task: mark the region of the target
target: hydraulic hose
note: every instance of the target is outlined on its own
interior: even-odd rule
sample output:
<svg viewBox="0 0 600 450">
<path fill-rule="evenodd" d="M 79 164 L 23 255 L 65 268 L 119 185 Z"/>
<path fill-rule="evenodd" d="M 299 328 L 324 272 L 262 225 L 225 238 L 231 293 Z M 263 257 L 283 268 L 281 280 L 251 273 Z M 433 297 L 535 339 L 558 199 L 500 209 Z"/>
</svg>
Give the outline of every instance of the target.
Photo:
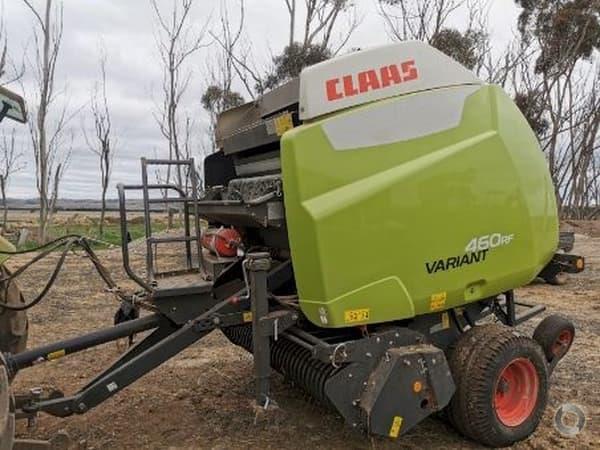
<svg viewBox="0 0 600 450">
<path fill-rule="evenodd" d="M 4 283 L 5 293 L 8 289 L 9 283 L 36 263 L 49 255 L 56 250 L 63 248 L 58 261 L 53 271 L 41 292 L 31 301 L 23 305 L 9 305 L 5 303 L 0 303 L 0 308 L 12 311 L 24 311 L 38 304 L 47 294 L 55 282 L 62 268 L 67 255 L 74 247 L 78 247 L 82 249 L 90 259 L 98 273 L 110 290 L 123 301 L 131 301 L 133 296 L 127 296 L 121 293 L 117 285 L 106 268 L 100 261 L 85 237 L 77 235 L 66 235 L 35 248 L 25 250 L 11 251 L 4 251 L 0 250 L 0 254 L 15 255 L 43 251 L 35 256 L 27 263 L 8 276 L 0 278 L 0 283 Z"/>
</svg>

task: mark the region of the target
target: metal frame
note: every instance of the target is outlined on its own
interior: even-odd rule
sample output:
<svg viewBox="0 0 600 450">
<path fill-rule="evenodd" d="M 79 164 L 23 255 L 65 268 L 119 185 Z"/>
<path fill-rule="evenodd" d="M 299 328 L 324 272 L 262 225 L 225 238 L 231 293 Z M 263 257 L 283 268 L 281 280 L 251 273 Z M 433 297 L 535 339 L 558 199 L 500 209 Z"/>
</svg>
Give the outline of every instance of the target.
<svg viewBox="0 0 600 450">
<path fill-rule="evenodd" d="M 235 329 L 245 334 L 238 343 L 254 353 L 255 398 L 257 405 L 267 408 L 271 401 L 270 380 L 271 366 L 297 377 L 298 384 L 319 400 L 336 408 L 347 422 L 360 429 L 370 430 L 373 424 L 359 402 L 369 400 L 373 409 L 381 397 L 372 389 L 365 394 L 371 375 L 377 370 L 384 386 L 390 381 L 388 373 L 414 376 L 417 364 L 425 364 L 429 374 L 425 395 L 432 400 L 427 410 L 421 407 L 405 412 L 406 424 L 414 424 L 447 404 L 454 388 L 442 351 L 485 315 L 494 314 L 506 325 L 515 326 L 544 311 L 545 307 L 516 302 L 512 291 L 504 294 L 502 298 L 489 298 L 455 309 L 423 315 L 410 320 L 361 328 L 323 329 L 307 324 L 298 309 L 271 300 L 275 291 L 294 279 L 291 261 L 274 262 L 268 252 L 249 253 L 244 260 L 225 269 L 214 282 L 206 280 L 202 256 L 199 203 L 194 181 L 191 199 L 180 186 L 168 184 L 149 184 L 147 168 L 152 165 L 187 164 L 193 171 L 193 161 L 142 160 L 142 185 L 118 185 L 121 224 L 123 264 L 128 275 L 149 294 L 145 299 L 158 312 L 116 326 L 40 347 L 17 355 L 4 355 L 0 368 L 6 367 L 11 378 L 25 368 L 144 331 L 151 332 L 74 394 L 66 397 L 58 391 L 43 395 L 38 392 L 19 397 L 15 405 L 17 417 L 31 419 L 41 412 L 60 417 L 86 413 L 199 340 L 213 330 L 220 327 L 228 338 Z M 144 280 L 133 271 L 129 262 L 127 216 L 125 194 L 127 190 L 143 190 L 148 278 Z M 195 272 L 198 278 L 182 278 L 183 285 L 160 283 L 161 275 L 154 270 L 153 245 L 165 242 L 186 242 L 187 271 L 163 274 L 165 278 Z M 177 201 L 184 203 L 185 237 L 158 239 L 152 237 L 151 204 L 167 203 Z M 150 199 L 149 192 L 157 189 L 177 191 L 179 198 Z M 191 241 L 198 246 L 199 266 L 192 267 Z M 193 204 L 195 236 L 191 235 L 190 204 Z M 401 364 L 385 367 L 392 359 L 415 362 Z M 258 204 L 271 200 L 265 197 Z"/>
<path fill-rule="evenodd" d="M 199 269 L 204 272 L 204 264 L 202 252 L 201 241 L 202 236 L 199 218 L 198 199 L 198 190 L 194 159 L 178 160 L 156 159 L 151 159 L 141 158 L 142 178 L 142 188 L 144 204 L 145 225 L 147 248 L 147 270 L 150 277 L 154 277 L 153 245 L 160 243 L 184 241 L 186 245 L 186 256 L 189 270 L 192 270 L 191 242 L 195 241 L 199 264 Z M 150 199 L 149 195 L 148 170 L 149 166 L 187 166 L 191 183 L 191 197 L 188 197 L 186 193 L 180 185 L 177 190 L 180 195 L 180 199 L 173 199 L 168 197 L 167 192 L 163 198 Z M 150 204 L 161 204 L 178 203 L 183 202 L 184 214 L 184 223 L 185 233 L 183 237 L 157 239 L 152 237 L 151 216 Z M 190 202 L 193 208 L 194 232 L 194 236 L 190 236 L 189 208 Z M 161 189 L 161 184 L 153 185 Z M 162 185 L 163 188 L 169 185 Z"/>
<path fill-rule="evenodd" d="M 123 263 L 124 268 L 129 277 L 148 292 L 152 292 L 154 279 L 162 274 L 156 271 L 154 256 L 154 246 L 165 243 L 176 242 L 184 242 L 186 250 L 186 262 L 188 271 L 196 271 L 206 274 L 201 242 L 202 236 L 198 200 L 198 190 L 194 159 L 180 160 L 173 160 L 151 159 L 141 158 L 142 174 L 142 185 L 117 184 L 121 230 L 121 244 Z M 143 198 L 146 250 L 146 276 L 145 280 L 134 272 L 130 264 L 128 247 L 129 239 L 126 202 L 126 191 L 142 190 Z M 152 213 L 151 204 L 168 204 L 170 203 L 182 203 L 184 215 L 184 236 L 157 238 L 152 235 L 151 215 Z M 148 182 L 148 166 L 171 165 L 187 166 L 190 174 L 191 182 L 191 192 L 189 196 L 182 187 L 175 184 L 158 183 L 152 184 Z M 165 196 L 160 198 L 149 198 L 152 190 L 161 190 L 165 192 Z M 198 258 L 198 267 L 194 267 L 191 243 L 195 241 L 195 248 Z M 175 198 L 167 196 L 169 191 L 175 191 L 179 196 Z M 193 235 L 192 235 L 190 215 L 193 215 Z"/>
<path fill-rule="evenodd" d="M 251 255 L 244 262 L 244 268 L 249 271 L 249 283 L 252 318 L 252 328 L 254 348 L 254 365 L 256 401 L 260 405 L 268 406 L 270 391 L 270 361 L 271 355 L 269 335 L 263 331 L 261 325 L 263 321 L 269 312 L 267 281 L 267 274 L 271 264 L 269 253 L 256 253 Z"/>
<path fill-rule="evenodd" d="M 291 273 L 289 264 L 279 264 L 271 270 L 271 263 L 268 253 L 249 254 L 244 263 L 249 273 L 249 286 L 238 291 L 222 300 L 215 300 L 212 307 L 182 325 L 178 325 L 161 313 L 153 314 L 81 336 L 47 345 L 16 355 L 5 354 L 2 367 L 6 367 L 10 377 L 14 377 L 18 371 L 45 361 L 49 361 L 143 331 L 154 330 L 71 397 L 57 396 L 55 392 L 45 397 L 38 395 L 21 396 L 18 406 L 20 417 L 30 418 L 41 412 L 61 417 L 84 413 L 98 405 L 141 377 L 196 342 L 215 328 L 247 324 L 247 314 L 251 313 L 255 332 L 258 352 L 255 358 L 256 394 L 257 401 L 263 406 L 268 403 L 270 366 L 269 338 L 277 335 L 278 330 L 284 331 L 297 321 L 298 313 L 285 310 L 269 311 L 268 291 L 279 287 L 289 280 Z M 250 310 L 246 309 L 248 304 L 238 301 L 240 297 L 248 295 L 249 288 Z"/>
<path fill-rule="evenodd" d="M 514 327 L 544 311 L 544 306 L 516 302 L 513 291 L 448 310 L 418 316 L 408 320 L 336 329 L 319 327 L 306 321 L 297 304 L 289 305 L 276 296 L 278 289 L 294 280 L 291 260 L 279 261 L 266 252 L 249 253 L 244 260 L 235 260 L 212 280 L 208 277 L 202 251 L 200 217 L 232 224 L 238 221 L 271 232 L 285 225 L 281 200 L 277 194 L 269 193 L 251 201 L 199 200 L 194 160 L 142 159 L 142 185 L 118 185 L 123 265 L 127 275 L 146 291 L 146 295 L 133 295 L 130 304 L 136 308 L 137 301 L 151 309 L 154 313 L 80 336 L 46 345 L 15 355 L 0 355 L 0 373 L 12 379 L 20 370 L 141 332 L 148 332 L 138 343 L 90 380 L 75 394 L 67 396 L 58 391 L 44 393 L 39 390 L 15 397 L 11 412 L 14 417 L 32 419 L 41 412 L 60 417 L 82 414 L 95 407 L 218 328 L 234 343 L 254 353 L 255 404 L 266 409 L 271 402 L 270 376 L 272 368 L 285 374 L 319 401 L 336 409 L 353 428 L 389 435 L 389 418 L 402 404 L 404 424 L 403 433 L 427 416 L 447 405 L 454 391 L 454 384 L 444 351 L 479 320 L 492 314 L 504 324 Z M 126 195 L 127 190 L 142 190 L 146 244 L 146 277 L 135 274 L 129 259 Z M 151 221 L 152 204 L 182 203 L 184 216 L 184 236 L 154 238 Z M 159 273 L 155 267 L 154 252 L 157 244 L 183 241 L 186 251 L 186 270 Z M 190 193 L 176 184 L 151 184 L 148 180 L 149 166 L 187 166 L 192 180 Z M 417 378 L 424 384 L 423 392 L 406 389 L 406 383 Z M 164 190 L 163 198 L 150 198 L 150 191 Z M 281 216 L 274 215 L 268 206 L 281 205 Z M 192 247 L 195 242 L 199 266 L 194 266 Z M 568 254 L 560 259 L 565 264 L 571 261 Z M 385 389 L 394 391 L 394 395 L 381 394 Z M 172 190 L 179 194 L 176 198 L 167 196 Z M 290 256 L 272 252 L 282 258 Z"/>
<path fill-rule="evenodd" d="M 110 366 L 97 375 L 76 393 L 66 397 L 56 391 L 44 396 L 37 392 L 18 397 L 15 413 L 17 417 L 32 419 L 41 412 L 60 417 L 84 413 L 97 406 L 152 370 L 199 340 L 214 329 L 250 325 L 254 362 L 255 398 L 257 405 L 267 408 L 270 403 L 270 368 L 274 364 L 272 348 L 281 355 L 283 350 L 293 344 L 302 349 L 307 359 L 302 367 L 288 360 L 297 370 L 327 370 L 318 376 L 310 375 L 303 382 L 320 380 L 318 385 L 308 386 L 319 400 L 336 408 L 349 423 L 360 429 L 370 430 L 370 418 L 364 417 L 352 398 L 364 397 L 364 383 L 376 367 L 380 367 L 385 356 L 395 348 L 403 349 L 403 358 L 418 361 L 435 350 L 437 355 L 463 332 L 462 320 L 468 324 L 490 314 L 494 314 L 503 322 L 510 326 L 515 326 L 543 311 L 543 306 L 532 306 L 516 302 L 511 291 L 502 298 L 486 299 L 463 308 L 421 316 L 408 324 L 396 324 L 362 337 L 335 339 L 325 336 L 321 338 L 299 326 L 301 316 L 296 310 L 276 307 L 269 300 L 271 294 L 293 277 L 289 263 L 279 264 L 272 270 L 270 256 L 266 253 L 253 253 L 242 262 L 248 273 L 248 286 L 215 300 L 211 307 L 182 325 L 177 324 L 161 313 L 153 314 L 106 329 L 41 347 L 16 355 L 4 355 L 4 364 L 10 377 L 14 377 L 19 370 L 139 332 L 153 330 Z M 406 412 L 406 419 L 415 424 L 430 413 L 443 407 L 453 388 L 444 381 L 443 376 L 430 379 L 434 401 L 429 412 L 418 409 Z M 448 322 L 448 333 L 440 333 L 441 345 L 433 339 L 436 347 L 425 343 L 432 339 L 431 324 L 438 323 L 443 315 L 452 313 L 455 320 Z M 516 314 L 517 306 L 528 308 L 525 313 Z M 436 364 L 432 358 L 427 364 Z M 329 330 L 333 333 L 345 330 Z"/>
</svg>

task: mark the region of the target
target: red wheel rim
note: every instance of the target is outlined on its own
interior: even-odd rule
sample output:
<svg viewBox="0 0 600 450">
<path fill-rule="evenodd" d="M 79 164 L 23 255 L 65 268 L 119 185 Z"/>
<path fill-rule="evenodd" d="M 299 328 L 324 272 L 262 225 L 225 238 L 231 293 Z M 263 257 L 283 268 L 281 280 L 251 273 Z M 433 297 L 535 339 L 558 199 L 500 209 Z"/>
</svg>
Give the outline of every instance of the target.
<svg viewBox="0 0 600 450">
<path fill-rule="evenodd" d="M 573 338 L 573 334 L 571 330 L 566 329 L 561 332 L 556 340 L 552 345 L 551 350 L 552 354 L 556 357 L 560 357 L 564 355 L 568 350 L 572 342 Z"/>
<path fill-rule="evenodd" d="M 510 362 L 502 371 L 496 383 L 496 387 L 494 397 L 494 408 L 497 416 L 501 423 L 509 427 L 515 427 L 520 425 L 530 417 L 535 408 L 537 401 L 539 389 L 539 379 L 537 371 L 534 365 L 529 359 L 523 358 L 517 358 Z"/>
</svg>

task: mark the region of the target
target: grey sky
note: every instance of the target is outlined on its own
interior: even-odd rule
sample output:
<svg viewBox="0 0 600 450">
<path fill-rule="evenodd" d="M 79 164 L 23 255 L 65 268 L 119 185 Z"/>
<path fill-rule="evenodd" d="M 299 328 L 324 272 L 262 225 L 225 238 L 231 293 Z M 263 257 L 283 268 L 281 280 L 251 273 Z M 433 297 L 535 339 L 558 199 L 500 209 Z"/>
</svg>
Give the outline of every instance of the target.
<svg viewBox="0 0 600 450">
<path fill-rule="evenodd" d="M 56 81 L 58 86 L 65 86 L 71 111 L 82 107 L 88 101 L 91 89 L 98 76 L 98 61 L 99 49 L 102 41 L 107 52 L 109 99 L 118 141 L 118 151 L 112 182 L 113 187 L 117 182 L 139 183 L 139 157 L 144 156 L 165 156 L 166 148 L 152 114 L 159 96 L 162 77 L 156 46 L 153 15 L 148 0 L 64 0 L 64 35 Z M 287 12 L 283 0 L 246 0 L 246 37 L 252 44 L 257 67 L 266 67 L 271 54 L 280 52 L 287 40 Z M 87 149 L 81 136 L 81 124 L 89 112 L 86 106 L 70 123 L 75 137 L 71 163 L 62 185 L 61 198 L 98 198 L 100 190 L 96 156 Z M 195 121 L 194 144 L 199 157 L 202 138 L 206 142 L 207 117 L 200 108 L 199 99 L 207 83 L 207 66 L 216 47 L 201 50 L 190 59 L 190 67 L 194 75 L 183 106 Z M 26 45 L 32 46 L 32 15 L 20 0 L 4 0 L 4 15 L 10 56 L 18 62 Z M 376 9 L 376 0 L 356 0 L 358 16 L 363 20 L 346 47 L 366 47 L 390 41 L 383 29 L 384 24 Z M 490 16 L 490 25 L 494 42 L 500 44 L 510 39 L 518 12 L 513 0 L 493 0 Z M 26 198 L 37 197 L 33 163 L 28 162 L 27 168 L 13 177 L 9 191 L 9 197 Z M 192 23 L 199 28 L 212 16 L 209 28 L 216 28 L 221 0 L 196 0 Z M 25 128 L 21 127 L 19 132 L 26 156 L 29 161 L 32 154 Z M 167 11 L 172 0 L 158 0 L 159 5 Z M 233 11 L 238 3 L 234 0 L 223 0 Z M 31 80 L 27 73 L 24 79 L 26 89 Z M 18 84 L 8 86 L 18 92 L 22 89 Z M 112 186 L 108 196 L 115 197 L 116 191 Z M 41 5 L 43 0 L 33 0 L 34 4 Z M 459 14 L 454 20 L 460 22 L 462 18 Z M 3 123 L 3 132 L 10 127 Z"/>
</svg>

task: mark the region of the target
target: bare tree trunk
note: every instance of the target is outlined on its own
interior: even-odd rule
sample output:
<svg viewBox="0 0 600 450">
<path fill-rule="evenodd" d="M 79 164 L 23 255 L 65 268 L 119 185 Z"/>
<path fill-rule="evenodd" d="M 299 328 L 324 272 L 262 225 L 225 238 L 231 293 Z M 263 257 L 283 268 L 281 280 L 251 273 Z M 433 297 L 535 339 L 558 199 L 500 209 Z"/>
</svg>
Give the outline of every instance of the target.
<svg viewBox="0 0 600 450">
<path fill-rule="evenodd" d="M 100 81 L 96 83 L 92 91 L 90 102 L 93 120 L 94 136 L 93 142 L 88 138 L 88 134 L 84 126 L 83 130 L 83 134 L 89 149 L 98 156 L 100 174 L 101 194 L 101 210 L 98 231 L 101 238 L 104 233 L 104 226 L 106 207 L 106 196 L 112 172 L 113 162 L 115 155 L 115 140 L 113 137 L 113 130 L 107 94 L 106 69 L 107 59 L 103 49 L 100 59 Z"/>
<path fill-rule="evenodd" d="M 16 131 L 14 128 L 9 137 L 4 133 L 0 142 L 0 187 L 3 204 L 3 225 L 5 230 L 7 225 L 8 207 L 6 203 L 7 193 L 11 175 L 22 170 L 24 166 L 20 161 L 24 154 L 16 151 Z"/>
<path fill-rule="evenodd" d="M 6 232 L 7 226 L 8 213 L 8 209 L 6 197 L 6 187 L 5 180 L 4 176 L 0 176 L 0 187 L 3 205 L 3 231 Z"/>
<path fill-rule="evenodd" d="M 39 92 L 39 100 L 34 113 L 36 120 L 30 124 L 30 131 L 34 152 L 34 156 L 36 167 L 36 179 L 39 198 L 39 226 L 38 239 L 41 243 L 46 242 L 56 200 L 59 191 L 58 186 L 63 173 L 64 163 L 69 159 L 70 151 L 61 159 L 61 142 L 60 138 L 68 121 L 65 108 L 58 118 L 56 126 L 53 132 L 49 133 L 48 119 L 51 103 L 53 102 L 55 73 L 62 37 L 63 25 L 62 3 L 57 9 L 57 23 L 52 22 L 53 0 L 46 0 L 43 15 L 33 6 L 30 0 L 21 0 L 33 13 L 36 24 L 35 30 L 36 56 L 33 69 L 36 73 Z"/>
<path fill-rule="evenodd" d="M 40 243 L 46 242 L 48 225 L 47 221 L 49 213 L 48 208 L 48 168 L 47 147 L 46 120 L 48 107 L 50 84 L 50 17 L 52 6 L 52 0 L 46 0 L 45 14 L 43 31 L 42 74 L 43 78 L 38 113 L 37 122 L 39 141 L 39 154 L 38 159 L 40 205 L 39 224 L 40 225 L 38 238 Z"/>
<path fill-rule="evenodd" d="M 180 102 L 187 89 L 191 79 L 191 72 L 185 68 L 185 64 L 192 55 L 202 48 L 206 25 L 201 30 L 194 32 L 190 23 L 190 12 L 195 0 L 174 0 L 170 14 L 165 14 L 160 10 L 157 0 L 151 0 L 151 4 L 159 30 L 159 36 L 157 44 L 163 69 L 163 98 L 162 105 L 154 115 L 162 134 L 167 141 L 169 159 L 181 160 L 182 154 L 179 139 L 180 118 L 179 109 Z M 181 165 L 176 165 L 174 169 L 175 182 L 180 186 L 184 185 Z M 172 217 L 169 213 L 170 206 L 167 202 L 165 206 L 168 216 L 168 229 L 173 226 Z M 166 184 L 170 183 L 172 169 L 169 164 L 166 168 Z M 158 179 L 162 178 L 161 174 L 157 174 Z M 163 196 L 167 196 L 168 192 L 163 192 Z"/>
<path fill-rule="evenodd" d="M 104 225 L 106 209 L 106 189 L 103 189 L 102 195 L 101 206 L 101 210 L 99 226 L 99 235 L 101 238 L 104 234 Z"/>
<path fill-rule="evenodd" d="M 295 29 L 296 11 L 296 0 L 285 0 L 288 11 L 289 17 L 289 33 L 288 46 L 292 46 L 294 42 Z"/>
</svg>

